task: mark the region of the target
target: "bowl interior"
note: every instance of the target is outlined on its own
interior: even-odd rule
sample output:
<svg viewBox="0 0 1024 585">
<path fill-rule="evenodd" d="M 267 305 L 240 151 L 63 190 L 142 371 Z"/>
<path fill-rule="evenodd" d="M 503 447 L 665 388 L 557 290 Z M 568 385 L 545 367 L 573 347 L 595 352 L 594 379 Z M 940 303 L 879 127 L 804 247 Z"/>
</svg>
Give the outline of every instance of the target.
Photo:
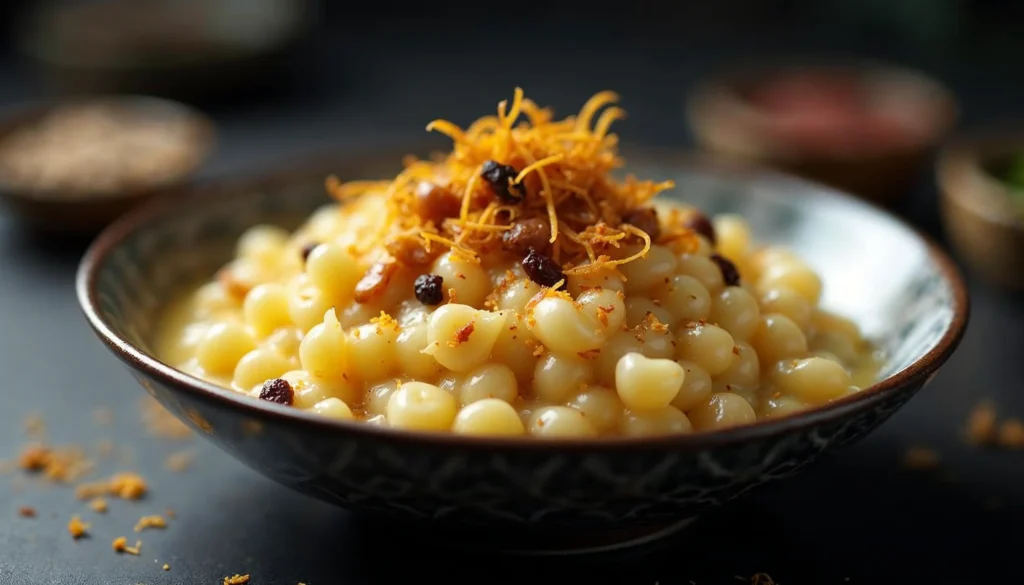
<svg viewBox="0 0 1024 585">
<path fill-rule="evenodd" d="M 956 276 L 912 229 L 873 207 L 820 186 L 770 173 L 718 167 L 669 156 L 633 156 L 630 170 L 642 177 L 674 180 L 678 186 L 668 196 L 699 207 L 710 213 L 740 213 L 750 222 L 756 241 L 785 246 L 799 253 L 824 278 L 823 306 L 854 319 L 885 353 L 882 378 L 901 371 L 937 347 L 966 309 Z M 148 354 L 157 312 L 180 292 L 183 285 L 202 282 L 231 257 L 235 240 L 247 227 L 265 222 L 294 228 L 316 207 L 328 201 L 323 189 L 323 168 L 262 181 L 227 185 L 194 195 L 202 201 L 189 203 L 165 199 L 141 209 L 112 227 L 101 239 L 115 242 L 110 253 L 100 257 L 95 267 L 96 311 L 107 328 Z M 368 165 L 336 160 L 333 169 L 344 180 L 386 176 L 398 169 L 397 158 Z"/>
</svg>

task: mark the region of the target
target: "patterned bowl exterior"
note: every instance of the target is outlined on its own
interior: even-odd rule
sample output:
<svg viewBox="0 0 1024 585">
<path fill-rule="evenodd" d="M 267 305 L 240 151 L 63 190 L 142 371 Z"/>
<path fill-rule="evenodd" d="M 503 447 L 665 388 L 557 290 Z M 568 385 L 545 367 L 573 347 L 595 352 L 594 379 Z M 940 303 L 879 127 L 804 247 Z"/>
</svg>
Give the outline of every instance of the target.
<svg viewBox="0 0 1024 585">
<path fill-rule="evenodd" d="M 112 225 L 87 252 L 78 275 L 78 295 L 91 325 L 142 385 L 171 412 L 246 464 L 280 483 L 351 510 L 385 512 L 402 519 L 448 520 L 458 524 L 590 528 L 624 527 L 687 518 L 803 468 L 828 450 L 862 439 L 912 397 L 955 349 L 967 321 L 968 303 L 961 279 L 946 257 L 903 224 L 868 205 L 812 184 L 776 175 L 664 154 L 647 154 L 632 160 L 637 174 L 676 180 L 678 196 L 711 212 L 734 211 L 747 215 L 759 240 L 787 244 L 803 254 L 829 284 L 823 303 L 855 318 L 888 354 L 883 382 L 828 407 L 784 419 L 718 432 L 675 437 L 557 442 L 498 439 L 467 440 L 453 435 L 398 432 L 356 423 L 342 423 L 232 393 L 178 372 L 147 353 L 156 311 L 175 295 L 181 284 L 204 280 L 230 256 L 233 241 L 247 226 L 269 222 L 292 227 L 326 199 L 322 187 L 326 167 L 348 179 L 386 176 L 379 162 L 340 157 L 327 167 L 319 165 L 254 181 L 230 182 L 155 202 Z"/>
</svg>

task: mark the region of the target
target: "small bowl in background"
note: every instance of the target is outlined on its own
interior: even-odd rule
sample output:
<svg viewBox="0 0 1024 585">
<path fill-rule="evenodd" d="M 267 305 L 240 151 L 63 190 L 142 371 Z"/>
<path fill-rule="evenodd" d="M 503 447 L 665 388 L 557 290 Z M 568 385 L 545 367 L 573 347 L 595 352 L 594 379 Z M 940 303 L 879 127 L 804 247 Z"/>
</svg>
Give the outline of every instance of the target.
<svg viewBox="0 0 1024 585">
<path fill-rule="evenodd" d="M 699 83 L 687 102 L 687 116 L 698 142 L 706 149 L 718 154 L 757 162 L 834 186 L 878 203 L 892 203 L 910 191 L 932 152 L 956 120 L 957 108 L 953 95 L 937 82 L 917 72 L 891 66 L 861 62 L 823 62 L 754 65 L 730 71 Z"/>
<path fill-rule="evenodd" d="M 1024 290 L 1024 203 L 1015 205 L 1014 196 L 1024 202 L 1024 193 L 1015 194 L 1012 187 L 1003 179 L 1014 156 L 1024 155 L 1024 132 L 1017 131 L 964 138 L 952 143 L 943 150 L 938 161 L 938 180 L 940 191 L 942 220 L 949 239 L 961 258 L 980 275 L 996 285 L 1015 290 Z"/>
<path fill-rule="evenodd" d="M 67 234 L 88 234 L 97 231 L 130 208 L 155 193 L 181 184 L 191 177 L 209 157 L 215 142 L 214 124 L 196 110 L 175 102 L 157 98 L 137 96 L 110 96 L 25 106 L 0 118 L 0 208 L 34 230 Z"/>
<path fill-rule="evenodd" d="M 296 0 L 109 0 L 93 2 L 79 0 L 59 3 L 47 2 L 27 13 L 16 35 L 16 49 L 32 64 L 45 84 L 61 95 L 92 95 L 116 93 L 136 93 L 183 99 L 209 96 L 275 79 L 277 68 L 286 64 L 289 51 L 297 42 L 308 25 L 307 2 Z"/>
</svg>

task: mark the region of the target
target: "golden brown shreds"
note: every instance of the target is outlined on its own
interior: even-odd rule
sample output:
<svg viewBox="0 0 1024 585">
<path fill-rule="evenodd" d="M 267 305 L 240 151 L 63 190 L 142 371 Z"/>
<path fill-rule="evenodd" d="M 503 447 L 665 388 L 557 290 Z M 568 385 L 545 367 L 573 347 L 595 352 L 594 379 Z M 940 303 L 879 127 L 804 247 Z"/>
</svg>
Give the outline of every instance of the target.
<svg viewBox="0 0 1024 585">
<path fill-rule="evenodd" d="M 116 538 L 112 542 L 112 547 L 115 552 L 120 553 L 124 553 L 138 556 L 141 551 L 142 542 L 138 539 L 134 546 L 128 546 L 126 537 L 121 536 Z"/>
<path fill-rule="evenodd" d="M 970 414 L 967 423 L 967 437 L 970 442 L 976 445 L 983 445 L 992 443 L 996 437 L 996 412 L 994 404 L 990 401 L 986 400 L 978 404 Z"/>
<path fill-rule="evenodd" d="M 37 513 L 34 507 L 28 506 L 22 506 L 18 508 L 18 515 L 24 518 L 32 518 L 36 517 Z"/>
<path fill-rule="evenodd" d="M 193 453 L 190 451 L 181 451 L 171 454 L 164 460 L 164 467 L 169 470 L 175 472 L 182 472 L 186 470 L 191 466 L 193 459 Z"/>
<path fill-rule="evenodd" d="M 68 523 L 67 528 L 72 537 L 76 540 L 87 535 L 87 532 L 91 525 L 89 523 L 83 522 L 78 515 L 74 515 Z"/>
<path fill-rule="evenodd" d="M 93 423 L 98 426 L 110 426 L 113 422 L 114 415 L 112 410 L 108 407 L 101 407 L 93 410 L 92 415 Z"/>
<path fill-rule="evenodd" d="M 41 416 L 37 414 L 30 414 L 23 420 L 23 428 L 27 436 L 37 439 L 41 439 L 46 436 L 47 428 L 45 422 Z"/>
<path fill-rule="evenodd" d="M 193 436 L 191 429 L 169 412 L 158 402 L 150 396 L 145 396 L 141 403 L 141 407 L 143 423 L 149 433 L 157 437 L 175 440 L 187 439 Z"/>
<path fill-rule="evenodd" d="M 166 563 L 162 565 L 162 570 L 165 571 L 170 571 L 170 565 Z"/>
<path fill-rule="evenodd" d="M 98 513 L 106 513 L 108 509 L 107 501 L 103 498 L 97 497 L 90 501 L 89 506 L 92 510 Z"/>
<path fill-rule="evenodd" d="M 244 585 L 250 582 L 250 575 L 248 574 L 243 575 L 239 574 L 234 575 L 229 577 L 224 577 L 223 581 L 223 585 Z"/>
<path fill-rule="evenodd" d="M 997 442 L 1000 447 L 1011 449 L 1020 449 L 1024 448 L 1024 422 L 1016 418 L 1012 418 L 1005 421 L 999 426 Z"/>
<path fill-rule="evenodd" d="M 162 529 L 167 527 L 167 524 L 163 517 L 156 515 L 142 516 L 134 527 L 134 532 L 138 533 L 148 528 L 157 528 Z"/>
<path fill-rule="evenodd" d="M 941 458 L 937 452 L 927 447 L 913 447 L 906 450 L 904 457 L 904 465 L 909 468 L 921 470 L 928 469 L 934 469 L 939 465 Z"/>
</svg>

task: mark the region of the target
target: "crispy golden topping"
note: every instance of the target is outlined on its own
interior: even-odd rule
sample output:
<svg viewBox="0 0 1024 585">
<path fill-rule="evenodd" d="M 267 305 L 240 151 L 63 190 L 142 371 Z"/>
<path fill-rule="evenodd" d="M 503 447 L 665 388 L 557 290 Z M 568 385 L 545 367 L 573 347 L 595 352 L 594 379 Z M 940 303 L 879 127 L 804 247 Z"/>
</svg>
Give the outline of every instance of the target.
<svg viewBox="0 0 1024 585">
<path fill-rule="evenodd" d="M 612 123 L 625 116 L 614 93 L 606 91 L 594 95 L 577 114 L 557 121 L 550 110 L 539 107 L 516 88 L 512 102 L 501 101 L 496 116 L 482 117 L 464 129 L 442 119 L 429 123 L 426 130 L 439 132 L 454 140 L 452 152 L 437 160 L 406 160 L 406 167 L 393 181 L 361 181 L 342 183 L 334 176 L 327 179 L 327 190 L 338 200 L 366 197 L 382 199 L 387 214 L 374 235 L 356 245 L 356 255 L 379 259 L 381 250 L 403 262 L 414 257 L 418 264 L 448 248 L 465 261 L 479 262 L 482 255 L 505 248 L 523 253 L 548 243 L 552 259 L 569 274 L 630 262 L 645 255 L 655 237 L 695 238 L 694 231 L 680 224 L 674 229 L 661 229 L 649 204 L 654 195 L 674 185 L 669 181 L 659 183 L 628 177 L 620 182 L 610 174 L 624 164 L 617 153 L 617 136 L 608 132 Z"/>
</svg>

